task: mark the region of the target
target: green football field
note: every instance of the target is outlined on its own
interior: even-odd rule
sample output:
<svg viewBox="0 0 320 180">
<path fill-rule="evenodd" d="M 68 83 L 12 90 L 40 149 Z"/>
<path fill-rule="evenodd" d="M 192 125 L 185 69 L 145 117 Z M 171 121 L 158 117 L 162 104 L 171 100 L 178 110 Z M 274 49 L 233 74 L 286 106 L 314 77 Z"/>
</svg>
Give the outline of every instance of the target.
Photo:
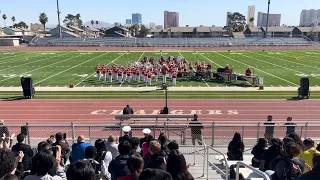
<svg viewBox="0 0 320 180">
<path fill-rule="evenodd" d="M 311 86 L 320 86 L 320 51 L 304 50 L 298 51 L 235 51 L 231 52 L 223 51 L 214 51 L 206 52 L 200 51 L 196 52 L 192 51 L 170 52 L 141 52 L 115 52 L 75 51 L 0 51 L 0 87 L 13 87 L 20 86 L 20 76 L 32 76 L 35 87 L 62 87 L 67 86 L 71 83 L 83 87 L 111 87 L 146 86 L 144 82 L 128 84 L 126 82 L 119 84 L 115 82 L 111 84 L 107 82 L 96 80 L 95 73 L 95 67 L 98 63 L 110 65 L 114 63 L 119 65 L 129 62 L 136 62 L 146 56 L 160 57 L 161 55 L 166 56 L 181 56 L 192 62 L 200 61 L 212 64 L 214 70 L 219 67 L 225 67 L 226 63 L 230 65 L 234 72 L 243 74 L 248 66 L 253 69 L 254 75 L 264 77 L 264 85 L 274 87 L 297 87 L 301 76 L 309 76 Z M 216 81 L 200 81 L 178 80 L 177 86 L 190 87 L 190 86 L 203 87 L 232 86 L 235 85 Z M 160 85 L 161 81 L 153 82 L 154 86 Z M 168 79 L 168 86 L 173 82 Z"/>
</svg>

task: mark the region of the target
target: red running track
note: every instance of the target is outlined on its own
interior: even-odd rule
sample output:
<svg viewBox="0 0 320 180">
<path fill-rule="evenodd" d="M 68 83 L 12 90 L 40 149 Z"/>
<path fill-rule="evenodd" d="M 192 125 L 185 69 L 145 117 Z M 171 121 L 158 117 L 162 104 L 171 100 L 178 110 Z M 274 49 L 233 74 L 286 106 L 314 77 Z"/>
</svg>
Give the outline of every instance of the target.
<svg viewBox="0 0 320 180">
<path fill-rule="evenodd" d="M 45 135 L 59 131 L 65 132 L 69 130 L 63 128 L 48 126 L 52 124 L 60 125 L 73 123 L 77 124 L 94 125 L 116 124 L 119 122 L 113 119 L 115 114 L 120 113 L 127 103 L 134 109 L 135 113 L 146 114 L 158 113 L 164 104 L 164 100 L 143 100 L 139 99 L 121 100 L 105 99 L 103 100 L 31 100 L 9 101 L 0 101 L 0 119 L 4 120 L 8 125 L 13 124 L 23 125 L 26 121 L 30 124 L 43 124 L 42 128 L 32 129 L 35 131 L 46 131 Z M 216 132 L 222 136 L 226 134 L 230 135 L 236 131 L 242 131 L 239 126 L 247 124 L 256 124 L 265 120 L 268 114 L 273 116 L 275 121 L 281 123 L 285 121 L 288 116 L 292 116 L 294 121 L 300 124 L 307 122 L 314 124 L 319 122 L 320 108 L 320 100 L 289 101 L 287 100 L 211 100 L 194 99 L 190 100 L 168 100 L 169 112 L 174 113 L 192 114 L 195 113 L 199 114 L 199 120 L 204 124 L 212 124 L 213 120 L 217 124 L 240 125 L 236 127 L 221 128 Z M 255 131 L 256 127 L 245 127 L 245 133 L 252 132 L 250 136 L 256 136 Z M 101 131 L 101 128 L 91 130 L 98 135 L 107 135 Z M 156 124 L 151 120 L 147 122 L 140 121 L 136 124 Z M 85 132 L 87 128 L 78 128 L 79 132 Z M 211 133 L 211 129 L 207 128 L 205 133 Z M 316 133 L 320 128 L 312 128 Z M 182 124 L 188 123 L 184 121 L 177 123 Z M 278 131 L 282 134 L 283 129 Z"/>
</svg>

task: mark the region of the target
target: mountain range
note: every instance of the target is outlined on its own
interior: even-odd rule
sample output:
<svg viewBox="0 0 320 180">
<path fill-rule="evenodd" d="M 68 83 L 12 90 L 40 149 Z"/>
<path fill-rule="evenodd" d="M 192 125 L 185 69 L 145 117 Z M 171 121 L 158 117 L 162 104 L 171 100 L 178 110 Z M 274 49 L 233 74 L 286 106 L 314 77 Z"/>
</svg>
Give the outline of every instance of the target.
<svg viewBox="0 0 320 180">
<path fill-rule="evenodd" d="M 114 26 L 115 25 L 102 21 L 97 21 L 99 22 L 98 25 L 99 28 L 109 28 Z M 86 22 L 82 25 L 86 26 L 90 26 L 91 27 L 92 26 L 91 21 L 87 21 L 89 22 Z M 94 23 L 93 27 L 97 27 L 96 23 L 95 25 Z M 96 22 L 95 20 L 94 22 Z"/>
</svg>

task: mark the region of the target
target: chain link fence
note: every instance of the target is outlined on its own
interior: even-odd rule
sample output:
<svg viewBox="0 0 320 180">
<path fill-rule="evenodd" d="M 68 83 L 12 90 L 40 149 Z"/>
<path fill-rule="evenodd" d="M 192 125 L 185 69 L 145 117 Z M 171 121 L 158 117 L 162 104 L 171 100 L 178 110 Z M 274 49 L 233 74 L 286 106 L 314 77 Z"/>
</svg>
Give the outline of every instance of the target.
<svg viewBox="0 0 320 180">
<path fill-rule="evenodd" d="M 258 139 L 265 137 L 265 133 L 268 126 L 263 125 L 263 123 L 253 124 L 234 125 L 230 124 L 215 124 L 217 123 L 199 125 L 195 124 L 177 124 L 173 122 L 169 122 L 162 124 L 153 124 L 149 125 L 143 124 L 132 124 L 130 125 L 132 129 L 130 135 L 134 137 L 142 138 L 144 135 L 142 131 L 145 127 L 151 129 L 151 134 L 157 139 L 160 133 L 162 132 L 166 134 L 169 140 L 176 140 L 181 145 L 192 145 L 192 137 L 201 140 L 207 144 L 216 147 L 224 147 L 228 145 L 236 132 L 240 133 L 246 146 L 254 146 Z M 7 137 L 14 133 L 17 134 L 24 132 L 27 134 L 27 138 L 26 142 L 33 147 L 36 147 L 39 142 L 47 140 L 51 135 L 55 135 L 57 132 L 66 133 L 68 142 L 71 143 L 75 143 L 78 136 L 83 134 L 87 139 L 87 141 L 93 144 L 96 139 L 107 139 L 110 135 L 121 136 L 122 134 L 122 125 L 87 125 L 70 123 L 70 125 L 61 125 L 51 124 L 43 125 L 31 124 L 25 123 L 27 124 L 8 124 L 0 127 L 0 134 Z M 319 137 L 320 124 L 307 124 L 298 124 L 291 127 L 295 127 L 294 131 L 303 139 L 308 138 L 314 139 L 315 141 L 320 140 Z M 287 135 L 287 129 L 292 126 L 277 124 L 275 124 L 272 136 L 281 139 Z M 13 142 L 15 143 L 16 139 L 14 138 Z"/>
</svg>

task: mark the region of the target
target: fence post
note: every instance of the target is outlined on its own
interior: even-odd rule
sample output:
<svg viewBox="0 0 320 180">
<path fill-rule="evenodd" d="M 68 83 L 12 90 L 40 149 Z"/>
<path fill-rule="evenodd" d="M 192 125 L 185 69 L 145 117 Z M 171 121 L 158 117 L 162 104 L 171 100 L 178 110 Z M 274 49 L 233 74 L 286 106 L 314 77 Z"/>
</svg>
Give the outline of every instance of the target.
<svg viewBox="0 0 320 180">
<path fill-rule="evenodd" d="M 211 146 L 213 147 L 214 145 L 214 127 L 215 129 L 214 124 L 215 124 L 213 120 L 212 127 L 212 139 L 211 137 L 212 141 L 211 145 L 212 144 Z"/>
<path fill-rule="evenodd" d="M 30 136 L 28 122 L 26 122 L 26 123 L 27 137 L 28 141 L 28 145 L 31 146 Z"/>
<path fill-rule="evenodd" d="M 186 146 L 186 132 L 185 134 L 186 129 L 184 126 L 182 132 L 183 140 L 182 142 L 184 146 L 185 144 Z"/>
<path fill-rule="evenodd" d="M 257 126 L 257 142 L 259 140 L 260 136 L 260 121 Z"/>
<path fill-rule="evenodd" d="M 305 129 L 304 133 L 305 131 L 304 135 L 304 139 L 308 138 L 307 137 L 307 133 L 308 121 L 305 125 Z"/>
<path fill-rule="evenodd" d="M 73 122 L 71 122 L 72 134 L 72 144 L 76 143 L 75 142 L 75 126 Z"/>
<path fill-rule="evenodd" d="M 91 145 L 91 126 L 89 126 L 89 142 Z"/>
<path fill-rule="evenodd" d="M 242 126 L 242 133 L 241 138 L 242 136 L 242 142 L 244 139 L 244 126 Z"/>
</svg>

